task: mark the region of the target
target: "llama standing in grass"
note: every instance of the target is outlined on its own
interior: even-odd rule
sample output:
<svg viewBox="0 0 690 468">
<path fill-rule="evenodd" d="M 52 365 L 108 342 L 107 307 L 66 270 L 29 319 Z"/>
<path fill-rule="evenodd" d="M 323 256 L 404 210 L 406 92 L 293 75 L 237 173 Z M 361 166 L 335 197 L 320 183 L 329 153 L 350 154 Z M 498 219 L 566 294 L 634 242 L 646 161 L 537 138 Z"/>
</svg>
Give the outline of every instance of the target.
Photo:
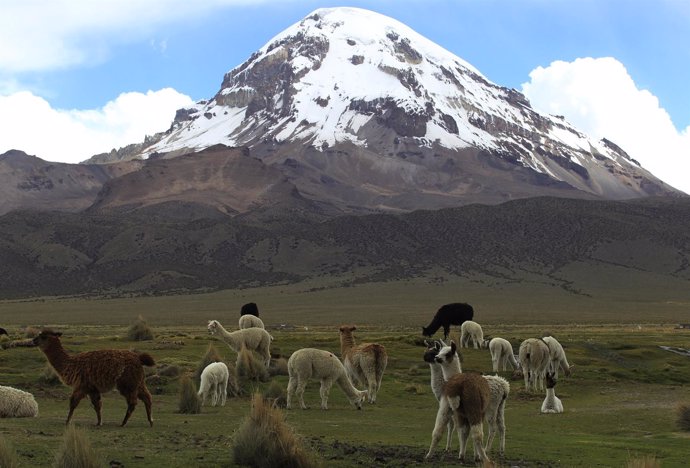
<svg viewBox="0 0 690 468">
<path fill-rule="evenodd" d="M 11 418 L 34 417 L 38 416 L 38 405 L 34 397 L 31 393 L 8 386 L 0 386 L 0 418 Z"/>
<path fill-rule="evenodd" d="M 342 325 L 339 329 L 340 334 L 341 352 L 341 356 L 343 360 L 344 366 L 351 381 L 360 385 L 366 385 L 368 389 L 368 399 L 369 403 L 375 403 L 378 390 L 380 389 L 382 378 L 387 365 L 388 357 L 384 346 L 377 343 L 367 343 L 356 345 L 352 332 L 357 328 L 353 325 Z"/>
<path fill-rule="evenodd" d="M 550 358 L 549 347 L 542 339 L 530 338 L 522 342 L 519 349 L 519 359 L 523 374 L 526 390 L 536 390 L 544 388 L 544 378 L 550 363 Z"/>
<path fill-rule="evenodd" d="M 430 324 L 426 327 L 422 327 L 422 332 L 424 336 L 432 337 L 440 327 L 443 327 L 444 333 L 444 341 L 448 337 L 451 325 L 462 325 L 463 322 L 473 319 L 474 311 L 471 305 L 464 303 L 453 303 L 444 305 L 438 309 Z"/>
<path fill-rule="evenodd" d="M 447 346 L 441 349 L 435 359 L 441 366 L 445 382 L 435 422 L 430 448 L 425 458 L 429 458 L 433 452 L 440 439 L 450 411 L 458 432 L 460 446 L 459 459 L 464 460 L 468 438 L 471 434 L 474 448 L 475 459 L 485 462 L 489 461 L 483 445 L 483 429 L 482 422 L 489 405 L 490 395 L 489 382 L 479 374 L 473 373 L 458 373 L 459 365 L 455 343 L 451 341 L 451 346 Z"/>
<path fill-rule="evenodd" d="M 227 388 L 229 377 L 229 371 L 227 365 L 222 362 L 214 362 L 205 367 L 201 374 L 200 383 L 200 387 L 198 393 L 202 400 L 202 406 L 210 395 L 211 405 L 215 406 L 220 403 L 221 406 L 225 406 L 227 395 Z"/>
<path fill-rule="evenodd" d="M 97 414 L 97 426 L 102 425 L 101 410 L 102 405 L 101 394 L 116 388 L 127 401 L 128 407 L 121 426 L 126 424 L 137 404 L 137 399 L 144 401 L 149 425 L 153 425 L 151 395 L 146 386 L 143 366 L 154 366 L 155 362 L 149 354 L 116 349 L 89 351 L 70 355 L 65 350 L 60 340 L 62 333 L 49 330 L 44 330 L 32 340 L 46 356 L 50 364 L 65 384 L 71 386 L 73 390 L 70 399 L 70 407 L 66 422 L 68 425 L 79 402 L 88 395 Z"/>
<path fill-rule="evenodd" d="M 563 413 L 563 406 L 561 401 L 555 394 L 555 388 L 557 381 L 554 374 L 549 371 L 546 375 L 546 396 L 542 404 L 541 409 L 541 413 Z"/>
<path fill-rule="evenodd" d="M 484 342 L 484 337 L 482 328 L 480 324 L 471 320 L 467 320 L 461 324 L 461 329 L 460 348 L 470 348 L 470 341 L 475 349 L 480 349 Z"/>
<path fill-rule="evenodd" d="M 506 371 L 508 362 L 512 367 L 513 369 L 517 369 L 521 366 L 515 358 L 512 346 L 508 340 L 496 337 L 488 341 L 488 347 L 490 351 L 492 359 L 492 367 L 494 372 L 498 372 L 500 370 Z"/>
<path fill-rule="evenodd" d="M 435 359 L 443 345 L 438 341 L 431 342 L 424 340 L 427 347 L 423 357 L 424 361 L 428 363 L 430 368 L 430 384 L 432 392 L 438 401 L 440 402 L 443 395 L 443 388 L 445 381 L 441 365 L 437 363 Z M 449 407 L 446 417 L 447 434 L 445 451 L 449 451 L 451 447 L 452 433 L 455 429 L 451 411 Z"/>
<path fill-rule="evenodd" d="M 505 434 L 506 430 L 505 421 L 505 405 L 510 392 L 510 383 L 505 379 L 497 375 L 491 376 L 485 374 L 482 378 L 486 379 L 490 389 L 490 396 L 489 405 L 485 413 L 485 421 L 488 427 L 488 434 L 487 441 L 484 447 L 486 451 L 490 450 L 495 436 L 498 435 L 499 445 L 499 454 L 503 455 L 505 451 Z M 445 345 L 443 342 L 436 342 L 433 346 L 429 346 L 425 355 L 425 362 L 436 362 L 436 367 L 440 368 L 445 377 L 457 374 L 462 372 L 460 358 L 457 350 L 453 353 L 453 347 Z M 438 363 L 438 360 L 442 360 L 443 364 Z"/>
<path fill-rule="evenodd" d="M 257 328 L 265 329 L 264 322 L 258 317 L 250 314 L 240 315 L 239 324 L 239 329 L 245 329 L 254 327 Z"/>
<path fill-rule="evenodd" d="M 547 336 L 542 338 L 542 339 L 547 345 L 549 349 L 549 358 L 550 362 L 549 367 L 549 371 L 554 374 L 554 378 L 557 380 L 559 369 L 563 370 L 566 376 L 570 376 L 571 372 L 571 367 L 568 362 L 562 345 L 553 336 Z"/>
<path fill-rule="evenodd" d="M 297 395 L 301 409 L 307 409 L 303 397 L 306 386 L 310 378 L 319 379 L 321 384 L 320 391 L 322 409 L 326 410 L 331 386 L 334 382 L 341 388 L 352 405 L 360 410 L 367 395 L 367 390 L 361 391 L 353 386 L 341 361 L 332 352 L 311 348 L 304 348 L 293 352 L 288 361 L 289 380 L 287 390 L 287 408 L 291 409 L 293 397 Z"/>
<path fill-rule="evenodd" d="M 213 335 L 219 336 L 232 349 L 239 354 L 243 346 L 249 350 L 258 353 L 264 360 L 264 364 L 268 369 L 270 362 L 270 346 L 272 339 L 271 335 L 264 329 L 260 328 L 248 328 L 232 332 L 228 332 L 217 320 L 211 320 L 208 324 L 208 331 Z"/>
</svg>

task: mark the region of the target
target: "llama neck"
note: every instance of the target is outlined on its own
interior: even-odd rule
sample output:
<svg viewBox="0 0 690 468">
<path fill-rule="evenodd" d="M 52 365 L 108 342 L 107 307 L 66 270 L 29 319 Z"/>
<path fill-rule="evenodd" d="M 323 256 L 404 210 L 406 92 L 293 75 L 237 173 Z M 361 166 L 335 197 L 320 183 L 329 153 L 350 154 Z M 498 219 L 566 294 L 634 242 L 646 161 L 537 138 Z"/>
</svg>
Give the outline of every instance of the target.
<svg viewBox="0 0 690 468">
<path fill-rule="evenodd" d="M 56 340 L 51 342 L 44 348 L 42 350 L 46 356 L 50 364 L 58 374 L 61 374 L 70 359 L 70 357 L 62 345 L 60 341 Z"/>
<path fill-rule="evenodd" d="M 449 362 L 444 362 L 441 366 L 444 380 L 447 381 L 453 376 L 457 374 L 462 373 L 461 365 L 457 356 Z"/>
<path fill-rule="evenodd" d="M 433 392 L 437 399 L 441 398 L 444 381 L 444 377 L 441 365 L 434 363 L 430 363 L 431 379 L 431 387 Z"/>
<path fill-rule="evenodd" d="M 553 388 L 547 388 L 546 391 L 546 400 L 550 402 L 556 401 L 555 400 L 555 389 Z"/>
<path fill-rule="evenodd" d="M 354 342 L 354 338 L 351 332 L 341 332 L 340 335 L 341 351 L 341 355 L 343 356 L 354 347 L 355 343 Z"/>
<path fill-rule="evenodd" d="M 344 392 L 350 401 L 354 401 L 358 398 L 360 391 L 355 388 L 348 377 L 344 374 L 339 377 L 336 382 L 338 385 Z"/>
<path fill-rule="evenodd" d="M 232 334 L 225 329 L 220 322 L 216 321 L 217 327 L 218 330 L 221 336 L 226 339 L 231 339 L 233 338 Z"/>
</svg>

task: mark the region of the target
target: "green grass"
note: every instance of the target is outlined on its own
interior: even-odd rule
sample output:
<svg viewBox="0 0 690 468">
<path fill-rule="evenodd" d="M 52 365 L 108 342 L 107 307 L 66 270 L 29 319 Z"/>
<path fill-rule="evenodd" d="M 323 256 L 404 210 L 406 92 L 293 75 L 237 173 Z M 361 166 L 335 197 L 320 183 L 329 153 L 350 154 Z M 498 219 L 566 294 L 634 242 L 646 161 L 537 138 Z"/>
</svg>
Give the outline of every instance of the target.
<svg viewBox="0 0 690 468">
<path fill-rule="evenodd" d="M 286 355 L 302 347 L 317 347 L 339 353 L 339 323 L 357 323 L 357 341 L 375 341 L 385 345 L 390 358 L 377 403 L 355 411 L 337 386 L 331 389 L 328 412 L 319 410 L 318 382 L 308 385 L 304 400 L 312 409 L 287 411 L 286 420 L 329 467 L 372 466 L 415 466 L 421 463 L 429 445 L 437 404 L 428 386 L 429 370 L 421 358 L 417 325 L 428 321 L 439 304 L 462 299 L 438 285 L 393 283 L 338 289 L 312 289 L 294 286 L 224 292 L 192 296 L 109 299 L 105 300 L 68 298 L 39 301 L 8 301 L 0 303 L 3 325 L 15 339 L 24 339 L 19 326 L 51 324 L 64 333 L 63 341 L 70 352 L 104 348 L 133 348 L 151 353 L 158 365 L 180 366 L 180 375 L 193 372 L 212 342 L 225 362 L 235 363 L 236 354 L 206 332 L 206 319 L 217 318 L 229 329 L 235 329 L 241 303 L 255 300 L 267 325 L 293 324 L 293 330 L 270 330 L 275 339 L 271 350 Z M 584 299 L 575 297 L 539 320 L 509 315 L 506 310 L 525 311 L 526 292 L 513 303 L 489 308 L 488 304 L 499 304 L 499 298 L 484 297 L 476 315 L 486 334 L 505 337 L 515 345 L 526 338 L 551 333 L 561 341 L 574 368 L 572 377 L 560 379 L 556 391 L 566 409 L 562 415 L 539 414 L 543 394 L 526 394 L 521 380 L 511 381 L 511 395 L 506 406 L 507 436 L 505 459 L 498 459 L 501 466 L 622 467 L 633 458 L 656 457 L 663 467 L 686 467 L 690 434 L 677 428 L 677 406 L 690 403 L 690 359 L 658 349 L 658 344 L 690 349 L 690 332 L 673 328 L 678 319 L 670 308 L 657 316 L 654 308 L 614 321 L 621 306 L 613 304 L 598 322 L 581 319 L 570 312 Z M 149 429 L 142 403 L 138 405 L 126 428 L 118 427 L 126 408 L 125 400 L 114 391 L 103 396 L 103 427 L 94 427 L 95 414 L 87 398 L 81 402 L 72 421 L 84 431 L 101 460 L 118 461 L 128 467 L 149 466 L 184 467 L 193 466 L 232 467 L 232 437 L 249 412 L 251 391 L 287 385 L 287 376 L 276 375 L 267 382 L 246 382 L 241 397 L 229 398 L 225 407 L 204 406 L 200 414 L 179 414 L 179 377 L 168 377 L 148 386 L 154 395 L 154 427 Z M 0 382 L 33 392 L 39 403 L 39 418 L 2 420 L 0 435 L 13 447 L 22 466 L 51 466 L 62 440 L 70 390 L 65 386 L 44 383 L 46 359 L 37 348 L 0 349 Z M 155 332 L 155 340 L 135 343 L 127 340 L 127 326 L 141 313 Z M 463 350 L 465 370 L 492 371 L 488 350 Z M 429 466 L 457 466 L 456 453 L 445 454 L 439 449 Z M 548 301 L 558 296 L 536 300 L 538 310 L 547 310 Z"/>
</svg>

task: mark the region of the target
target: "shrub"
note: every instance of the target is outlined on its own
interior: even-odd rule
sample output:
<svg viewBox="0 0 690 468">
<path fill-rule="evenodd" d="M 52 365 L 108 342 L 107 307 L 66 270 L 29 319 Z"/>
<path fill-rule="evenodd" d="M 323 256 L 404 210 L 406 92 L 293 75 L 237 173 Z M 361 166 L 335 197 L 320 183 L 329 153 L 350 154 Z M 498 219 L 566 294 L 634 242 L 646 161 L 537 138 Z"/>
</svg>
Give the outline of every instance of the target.
<svg viewBox="0 0 690 468">
<path fill-rule="evenodd" d="M 252 396 L 250 413 L 244 420 L 233 437 L 232 450 L 235 463 L 260 468 L 270 468 L 279 466 L 286 468 L 307 468 L 316 467 L 320 465 L 313 455 L 304 448 L 302 440 L 286 422 L 283 412 L 279 409 L 273 407 L 258 392 Z"/>
<path fill-rule="evenodd" d="M 19 462 L 17 454 L 13 447 L 0 435 L 0 467 L 7 468 L 15 468 L 19 466 Z"/>
<path fill-rule="evenodd" d="M 250 381 L 260 381 L 264 382 L 268 380 L 269 376 L 263 361 L 253 352 L 243 346 L 237 356 L 236 372 L 238 376 Z"/>
<path fill-rule="evenodd" d="M 197 365 L 196 369 L 193 375 L 194 382 L 199 382 L 201 374 L 206 367 L 210 364 L 216 362 L 222 362 L 223 360 L 215 346 L 210 342 L 204 355 Z"/>
<path fill-rule="evenodd" d="M 129 327 L 128 332 L 128 339 L 132 341 L 148 341 L 154 339 L 154 335 L 153 331 L 143 317 L 140 315 L 134 323 Z"/>
<path fill-rule="evenodd" d="M 199 414 L 201 411 L 202 402 L 197 393 L 197 389 L 193 381 L 188 375 L 184 375 L 180 380 L 180 394 L 178 412 L 184 414 Z"/>
<path fill-rule="evenodd" d="M 274 380 L 270 383 L 268 387 L 265 391 L 265 397 L 270 404 L 277 407 L 282 408 L 286 407 L 287 400 L 286 397 L 286 390 L 285 386 L 280 384 Z"/>
<path fill-rule="evenodd" d="M 101 467 L 105 465 L 99 458 L 97 454 L 92 448 L 90 443 L 85 433 L 71 424 L 65 430 L 63 442 L 56 456 L 53 466 L 55 468 L 90 468 Z"/>
<path fill-rule="evenodd" d="M 690 404 L 680 404 L 677 410 L 677 424 L 679 428 L 684 431 L 690 431 Z"/>
<path fill-rule="evenodd" d="M 286 376 L 289 375 L 287 363 L 287 359 L 280 357 L 272 361 L 271 365 L 269 368 L 269 372 L 270 376 L 282 375 Z"/>
<path fill-rule="evenodd" d="M 61 384 L 61 380 L 60 380 L 59 376 L 51 365 L 47 364 L 39 377 L 39 382 L 48 385 L 57 385 Z"/>
</svg>

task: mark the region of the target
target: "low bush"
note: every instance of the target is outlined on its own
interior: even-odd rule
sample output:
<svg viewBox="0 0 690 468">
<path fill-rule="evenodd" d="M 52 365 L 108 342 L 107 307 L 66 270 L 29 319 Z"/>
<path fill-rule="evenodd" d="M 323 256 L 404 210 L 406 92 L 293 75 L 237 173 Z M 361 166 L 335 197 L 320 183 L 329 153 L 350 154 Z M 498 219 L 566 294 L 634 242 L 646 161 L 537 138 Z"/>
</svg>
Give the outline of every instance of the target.
<svg viewBox="0 0 690 468">
<path fill-rule="evenodd" d="M 154 334 L 152 329 L 141 315 L 140 315 L 135 322 L 131 324 L 128 330 L 128 339 L 131 341 L 149 341 L 154 339 Z"/>
<path fill-rule="evenodd" d="M 184 375 L 180 380 L 180 388 L 178 412 L 184 414 L 198 414 L 201 412 L 202 402 L 197 393 L 197 389 L 193 381 L 188 375 Z"/>
<path fill-rule="evenodd" d="M 677 425 L 681 430 L 686 431 L 690 431 L 690 404 L 680 404 L 677 410 Z"/>
<path fill-rule="evenodd" d="M 5 468 L 16 468 L 19 466 L 19 462 L 17 454 L 13 447 L 0 435 L 0 467 Z"/>
<path fill-rule="evenodd" d="M 53 466 L 55 468 L 93 468 L 105 466 L 95 451 L 93 450 L 85 432 L 77 428 L 73 424 L 69 424 L 65 431 L 62 445 L 57 454 Z"/>
</svg>

